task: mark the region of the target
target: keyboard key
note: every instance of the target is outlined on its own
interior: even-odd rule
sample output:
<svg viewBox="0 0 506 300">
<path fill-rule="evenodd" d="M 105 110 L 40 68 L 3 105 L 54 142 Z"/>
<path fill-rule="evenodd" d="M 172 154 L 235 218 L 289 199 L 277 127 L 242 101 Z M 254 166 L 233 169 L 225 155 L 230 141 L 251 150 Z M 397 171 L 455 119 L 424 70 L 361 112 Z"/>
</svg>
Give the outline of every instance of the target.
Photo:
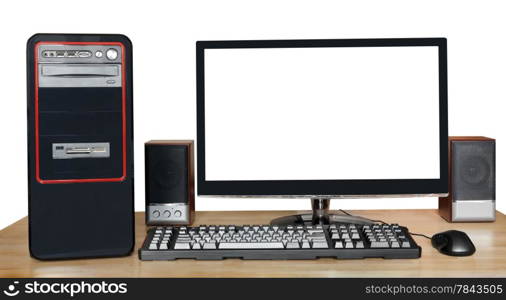
<svg viewBox="0 0 506 300">
<path fill-rule="evenodd" d="M 179 243 L 177 242 L 174 247 L 174 249 L 190 249 L 190 243 Z"/>
<path fill-rule="evenodd" d="M 316 242 L 313 242 L 312 247 L 312 248 L 317 249 L 328 248 L 328 245 L 326 241 L 320 241 Z"/>
<path fill-rule="evenodd" d="M 220 243 L 219 245 L 219 249 L 283 249 L 285 248 L 282 242 L 275 242 L 261 243 L 253 242 L 251 243 Z"/>
<path fill-rule="evenodd" d="M 204 249 L 216 249 L 216 243 L 204 243 L 203 248 Z"/>
<path fill-rule="evenodd" d="M 287 242 L 286 248 L 289 249 L 300 248 L 300 244 L 297 242 L 289 242 L 288 244 Z"/>
<path fill-rule="evenodd" d="M 388 248 L 389 246 L 388 242 L 384 241 L 380 241 L 378 242 L 371 242 L 371 248 Z"/>
</svg>

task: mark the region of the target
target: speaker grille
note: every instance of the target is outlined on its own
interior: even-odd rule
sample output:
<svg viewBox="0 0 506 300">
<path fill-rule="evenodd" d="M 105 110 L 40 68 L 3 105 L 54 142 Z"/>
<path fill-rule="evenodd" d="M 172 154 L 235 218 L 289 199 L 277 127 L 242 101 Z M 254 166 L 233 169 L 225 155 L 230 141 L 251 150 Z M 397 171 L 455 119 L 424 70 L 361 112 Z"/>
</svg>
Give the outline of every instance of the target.
<svg viewBox="0 0 506 300">
<path fill-rule="evenodd" d="M 179 186 L 184 178 L 184 171 L 181 167 L 180 162 L 179 164 L 173 160 L 163 159 L 158 161 L 153 164 L 153 170 L 151 174 L 151 178 L 153 178 L 158 188 L 162 189 L 171 190 Z"/>
<path fill-rule="evenodd" d="M 146 149 L 146 172 L 147 176 L 146 180 L 147 186 L 146 194 L 148 203 L 182 203 L 187 202 L 188 194 L 188 162 L 187 147 L 176 145 L 149 145 Z"/>
<path fill-rule="evenodd" d="M 495 141 L 452 141 L 452 170 L 453 200 L 495 200 Z"/>
</svg>

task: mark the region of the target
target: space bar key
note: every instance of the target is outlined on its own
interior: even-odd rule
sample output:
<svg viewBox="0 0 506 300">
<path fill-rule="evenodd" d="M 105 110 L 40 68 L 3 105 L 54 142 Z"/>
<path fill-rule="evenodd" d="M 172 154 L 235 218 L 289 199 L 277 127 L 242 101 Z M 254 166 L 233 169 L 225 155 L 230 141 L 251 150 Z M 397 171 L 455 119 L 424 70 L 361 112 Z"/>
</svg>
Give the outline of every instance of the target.
<svg viewBox="0 0 506 300">
<path fill-rule="evenodd" d="M 229 243 L 224 242 L 220 243 L 218 249 L 284 249 L 284 246 L 282 242 L 271 242 L 257 243 L 253 242 L 245 243 Z"/>
</svg>

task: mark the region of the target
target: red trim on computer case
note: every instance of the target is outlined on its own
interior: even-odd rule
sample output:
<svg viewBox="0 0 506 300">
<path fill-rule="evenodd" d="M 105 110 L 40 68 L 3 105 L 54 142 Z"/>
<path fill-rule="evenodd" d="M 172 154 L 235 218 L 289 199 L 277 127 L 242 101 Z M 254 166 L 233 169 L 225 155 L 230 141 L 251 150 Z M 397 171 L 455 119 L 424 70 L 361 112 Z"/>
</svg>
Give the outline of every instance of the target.
<svg viewBox="0 0 506 300">
<path fill-rule="evenodd" d="M 126 98 L 126 85 L 125 48 L 123 44 L 119 42 L 64 42 L 42 41 L 35 44 L 34 57 L 35 61 L 34 65 L 35 87 L 35 165 L 36 179 L 40 184 L 61 183 L 73 183 L 96 182 L 117 182 L 125 180 L 126 176 Z M 40 178 L 40 161 L 39 157 L 40 153 L 39 148 L 39 115 L 38 82 L 38 49 L 41 44 L 53 44 L 76 45 L 111 45 L 120 46 L 122 50 L 122 149 L 123 156 L 122 163 L 123 172 L 121 177 L 115 178 L 101 178 L 79 179 L 69 179 L 47 180 Z"/>
</svg>

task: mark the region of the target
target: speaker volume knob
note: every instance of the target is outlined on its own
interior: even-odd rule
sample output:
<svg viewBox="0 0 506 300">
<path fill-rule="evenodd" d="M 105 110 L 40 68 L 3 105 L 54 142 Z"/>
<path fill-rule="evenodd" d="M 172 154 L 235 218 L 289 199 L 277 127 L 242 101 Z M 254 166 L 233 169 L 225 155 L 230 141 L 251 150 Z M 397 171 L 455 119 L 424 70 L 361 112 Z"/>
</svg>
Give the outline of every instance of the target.
<svg viewBox="0 0 506 300">
<path fill-rule="evenodd" d="M 174 212 L 175 217 L 181 217 L 182 214 L 181 211 L 177 210 Z"/>
</svg>

